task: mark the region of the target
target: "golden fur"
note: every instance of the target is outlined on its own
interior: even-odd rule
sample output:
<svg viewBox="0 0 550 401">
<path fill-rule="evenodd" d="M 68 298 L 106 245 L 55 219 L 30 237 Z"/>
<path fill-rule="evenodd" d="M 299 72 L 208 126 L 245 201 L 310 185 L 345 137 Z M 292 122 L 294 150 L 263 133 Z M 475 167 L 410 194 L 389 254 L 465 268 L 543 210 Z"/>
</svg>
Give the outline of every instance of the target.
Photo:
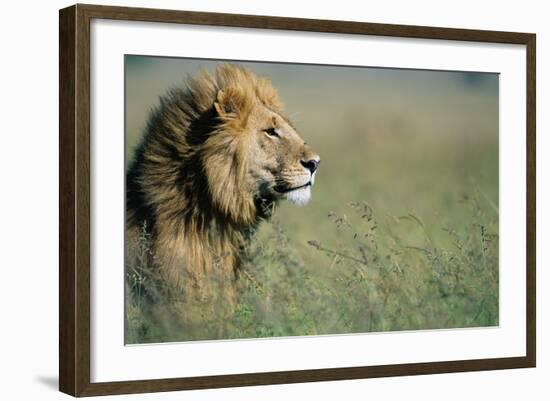
<svg viewBox="0 0 550 401">
<path fill-rule="evenodd" d="M 219 66 L 214 75 L 204 72 L 195 78 L 189 78 L 183 88 L 172 89 L 160 99 L 160 104 L 151 114 L 142 140 L 135 153 L 134 159 L 127 173 L 127 249 L 130 254 L 143 227 L 150 234 L 155 262 L 163 278 L 193 297 L 204 297 L 208 295 L 208 280 L 219 280 L 230 289 L 238 266 L 239 253 L 246 239 L 262 219 L 268 219 L 275 203 L 284 197 L 302 204 L 307 201 L 319 158 L 299 136 L 282 111 L 282 105 L 271 82 L 241 67 L 229 64 Z"/>
</svg>

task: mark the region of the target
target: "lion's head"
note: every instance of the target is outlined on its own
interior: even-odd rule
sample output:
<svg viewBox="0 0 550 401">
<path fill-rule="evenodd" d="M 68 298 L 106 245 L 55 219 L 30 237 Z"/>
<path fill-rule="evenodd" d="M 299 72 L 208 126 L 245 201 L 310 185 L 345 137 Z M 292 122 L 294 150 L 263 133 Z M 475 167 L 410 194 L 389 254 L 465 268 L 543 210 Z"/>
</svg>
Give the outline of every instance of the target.
<svg viewBox="0 0 550 401">
<path fill-rule="evenodd" d="M 282 105 L 274 88 L 268 80 L 257 76 L 246 69 L 227 64 L 218 68 L 214 77 L 206 78 L 215 91 L 213 107 L 216 121 L 215 128 L 204 143 L 202 155 L 209 186 L 213 201 L 226 213 L 238 221 L 249 221 L 254 215 L 260 213 L 258 209 L 261 205 L 270 205 L 279 200 L 286 199 L 298 205 L 304 205 L 311 199 L 311 190 L 320 158 L 308 144 L 303 140 L 287 117 L 283 114 Z M 204 82 L 204 76 L 200 82 Z"/>
<path fill-rule="evenodd" d="M 269 216 L 276 202 L 284 198 L 301 205 L 309 201 L 315 173 L 321 159 L 303 140 L 284 114 L 277 92 L 270 82 L 241 67 L 226 64 L 219 67 L 213 75 L 206 73 L 187 80 L 186 86 L 175 88 L 160 98 L 160 105 L 151 112 L 142 141 L 138 147 L 127 175 L 127 225 L 130 238 L 140 238 L 143 228 L 150 232 L 156 261 L 169 281 L 184 286 L 190 295 L 198 288 L 207 288 L 206 280 L 213 275 L 222 274 L 226 278 L 233 277 L 243 242 L 260 220 Z"/>
</svg>

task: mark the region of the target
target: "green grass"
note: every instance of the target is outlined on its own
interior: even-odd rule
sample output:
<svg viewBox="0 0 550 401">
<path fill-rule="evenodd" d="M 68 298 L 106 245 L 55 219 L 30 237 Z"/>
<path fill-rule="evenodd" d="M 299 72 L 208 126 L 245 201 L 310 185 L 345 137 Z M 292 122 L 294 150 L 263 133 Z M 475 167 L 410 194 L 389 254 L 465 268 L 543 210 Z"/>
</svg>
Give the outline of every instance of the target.
<svg viewBox="0 0 550 401">
<path fill-rule="evenodd" d="M 163 283 L 155 281 L 151 266 L 127 266 L 126 342 L 131 343 L 308 335 L 492 326 L 499 324 L 498 226 L 498 141 L 486 139 L 470 142 L 446 142 L 433 136 L 423 140 L 398 135 L 377 140 L 327 138 L 315 144 L 323 160 L 313 192 L 313 201 L 303 209 L 285 203 L 277 210 L 273 221 L 262 226 L 247 248 L 239 282 L 241 296 L 235 310 L 228 310 L 221 298 L 189 305 Z M 141 252 L 148 253 L 148 238 L 143 235 Z"/>
</svg>

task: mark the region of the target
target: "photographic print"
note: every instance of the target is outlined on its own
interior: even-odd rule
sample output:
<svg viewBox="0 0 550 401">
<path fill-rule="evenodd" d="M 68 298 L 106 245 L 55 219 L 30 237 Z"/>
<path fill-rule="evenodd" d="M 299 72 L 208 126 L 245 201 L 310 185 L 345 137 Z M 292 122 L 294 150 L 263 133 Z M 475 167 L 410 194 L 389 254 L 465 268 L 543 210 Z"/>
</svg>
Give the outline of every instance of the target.
<svg viewBox="0 0 550 401">
<path fill-rule="evenodd" d="M 487 327 L 499 326 L 499 77 L 497 73 L 398 69 L 351 66 L 177 58 L 125 55 L 126 226 L 125 239 L 125 344 L 136 344 L 191 341 Z"/>
</svg>

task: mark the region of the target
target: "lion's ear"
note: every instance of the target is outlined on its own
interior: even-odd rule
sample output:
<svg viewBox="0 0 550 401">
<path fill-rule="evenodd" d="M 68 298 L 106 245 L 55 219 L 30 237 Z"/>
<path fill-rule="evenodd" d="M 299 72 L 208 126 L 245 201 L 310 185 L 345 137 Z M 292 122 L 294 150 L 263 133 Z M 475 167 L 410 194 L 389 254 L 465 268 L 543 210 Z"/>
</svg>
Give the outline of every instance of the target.
<svg viewBox="0 0 550 401">
<path fill-rule="evenodd" d="M 240 116 L 250 109 L 252 103 L 250 99 L 242 89 L 232 87 L 228 87 L 223 90 L 218 90 L 214 104 L 214 108 L 218 114 L 223 117 L 229 117 L 229 115 L 234 118 Z"/>
<path fill-rule="evenodd" d="M 224 109 L 224 94 L 223 90 L 219 89 L 217 93 L 216 100 L 214 103 L 214 107 L 217 113 L 221 116 L 225 115 L 228 111 Z"/>
</svg>

